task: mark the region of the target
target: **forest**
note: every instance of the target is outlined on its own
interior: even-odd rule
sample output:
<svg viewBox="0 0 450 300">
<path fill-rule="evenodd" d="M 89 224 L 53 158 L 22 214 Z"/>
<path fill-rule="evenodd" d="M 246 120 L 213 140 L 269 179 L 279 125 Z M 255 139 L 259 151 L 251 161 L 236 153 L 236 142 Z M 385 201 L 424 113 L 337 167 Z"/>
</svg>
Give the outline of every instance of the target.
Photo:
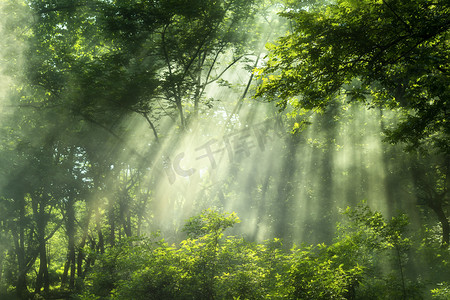
<svg viewBox="0 0 450 300">
<path fill-rule="evenodd" d="M 254 299 L 423 299 L 450 300 L 450 0 L 0 0 L 0 299 L 72 299 L 76 300 L 137 299 L 249 300 Z"/>
</svg>

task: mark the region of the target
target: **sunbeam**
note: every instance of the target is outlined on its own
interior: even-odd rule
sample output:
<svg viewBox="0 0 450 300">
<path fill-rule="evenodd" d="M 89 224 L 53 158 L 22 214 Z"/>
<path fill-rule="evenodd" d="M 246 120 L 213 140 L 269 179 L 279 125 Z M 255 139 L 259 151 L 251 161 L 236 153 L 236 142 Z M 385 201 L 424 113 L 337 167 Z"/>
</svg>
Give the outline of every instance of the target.
<svg viewBox="0 0 450 300">
<path fill-rule="evenodd" d="M 448 1 L 407 0 L 389 1 L 186 0 L 64 1 L 0 0 L 0 299 L 434 299 L 449 299 L 450 192 L 449 92 Z"/>
</svg>

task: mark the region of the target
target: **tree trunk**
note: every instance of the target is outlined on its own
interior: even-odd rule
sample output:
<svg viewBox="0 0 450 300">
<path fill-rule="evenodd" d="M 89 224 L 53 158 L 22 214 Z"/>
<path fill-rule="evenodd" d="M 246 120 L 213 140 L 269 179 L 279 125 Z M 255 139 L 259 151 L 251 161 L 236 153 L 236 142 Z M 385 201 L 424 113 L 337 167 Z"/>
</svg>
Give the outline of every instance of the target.
<svg viewBox="0 0 450 300">
<path fill-rule="evenodd" d="M 86 239 L 87 238 L 83 237 L 78 247 L 77 266 L 77 273 L 78 277 L 82 277 L 83 273 L 83 263 L 84 257 L 83 250 L 85 245 Z"/>
<path fill-rule="evenodd" d="M 19 203 L 19 233 L 16 239 L 16 249 L 18 264 L 18 273 L 16 289 L 19 300 L 26 295 L 27 291 L 27 287 L 26 278 L 27 273 L 26 270 L 25 247 L 25 227 L 24 229 L 25 223 L 25 200 L 24 195 L 21 195 L 17 198 Z"/>
<path fill-rule="evenodd" d="M 180 120 L 180 126 L 182 130 L 182 131 L 186 130 L 186 126 L 184 114 L 181 100 L 177 95 L 176 100 L 176 105 L 179 112 Z"/>
<path fill-rule="evenodd" d="M 70 196 L 68 207 L 68 226 L 67 230 L 68 236 L 68 260 L 70 268 L 69 290 L 74 288 L 75 280 L 75 238 L 76 231 L 75 228 L 75 218 L 74 201 L 74 197 Z"/>
<path fill-rule="evenodd" d="M 102 254 L 103 254 L 105 250 L 104 245 L 104 239 L 103 234 L 101 228 L 100 219 L 98 219 L 96 227 L 97 227 L 98 239 L 98 251 Z"/>
<path fill-rule="evenodd" d="M 16 287 L 16 291 L 17 299 L 28 299 L 27 279 L 27 275 L 30 269 L 34 264 L 37 257 L 37 252 L 33 250 L 27 258 L 24 245 L 24 240 L 19 236 L 24 233 L 22 228 L 20 228 L 20 234 L 17 234 L 16 230 L 12 230 L 13 240 L 14 238 L 15 250 L 13 251 L 17 256 L 18 268 L 17 272 Z"/>
<path fill-rule="evenodd" d="M 128 211 L 126 218 L 125 225 L 124 223 L 124 228 L 125 234 L 128 236 L 126 237 L 131 237 L 132 235 L 132 234 L 131 217 L 129 212 Z"/>
<path fill-rule="evenodd" d="M 26 274 L 27 274 L 26 270 L 25 253 L 24 249 L 22 246 L 24 241 L 20 238 L 24 236 L 23 235 L 24 228 L 19 226 L 19 235 L 14 228 L 12 231 L 12 235 L 14 240 L 15 248 L 15 252 L 17 259 L 18 269 L 18 273 L 16 281 L 16 294 L 18 299 L 25 299 L 27 291 Z"/>
<path fill-rule="evenodd" d="M 16 294 L 19 300 L 20 299 L 26 299 L 27 291 L 26 272 L 19 272 L 17 279 L 16 286 Z"/>
<path fill-rule="evenodd" d="M 75 280 L 75 270 L 76 266 L 75 263 L 76 259 L 75 250 L 75 218 L 74 203 L 74 199 L 72 195 L 68 198 L 68 202 L 66 208 L 67 213 L 66 226 L 67 235 L 68 239 L 67 254 L 67 260 L 65 264 L 64 271 L 61 282 L 62 287 L 66 285 L 68 276 L 70 271 L 69 284 L 69 289 L 73 289 Z"/>
<path fill-rule="evenodd" d="M 92 208 L 88 207 L 86 218 L 83 223 L 84 223 L 82 227 L 83 229 L 81 239 L 79 244 L 77 248 L 78 250 L 78 255 L 76 259 L 76 273 L 79 278 L 83 278 L 83 266 L 84 254 L 83 250 L 86 243 L 86 240 L 88 236 L 89 228 L 92 212 Z"/>
<path fill-rule="evenodd" d="M 119 205 L 120 209 L 120 216 L 124 231 L 126 237 L 131 237 L 132 233 L 131 224 L 131 220 L 129 204 L 130 199 L 127 194 L 126 192 L 122 195 L 121 196 Z"/>
<path fill-rule="evenodd" d="M 443 249 L 447 249 L 449 245 L 450 237 L 450 224 L 441 205 L 430 205 L 430 206 L 434 212 L 435 212 L 442 227 L 442 239 L 441 246 Z"/>
<path fill-rule="evenodd" d="M 109 210 L 108 217 L 109 215 L 110 233 L 110 243 L 111 247 L 114 247 L 115 245 L 115 220 L 114 209 L 114 205 L 111 200 L 110 203 Z"/>
<path fill-rule="evenodd" d="M 67 283 L 67 280 L 70 263 L 69 262 L 69 258 L 67 258 L 67 260 L 64 265 L 64 269 L 63 273 L 61 277 L 61 288 L 65 287 Z M 69 253 L 69 250 L 68 251 Z"/>
<path fill-rule="evenodd" d="M 38 293 L 41 291 L 42 287 L 44 288 L 44 292 L 47 293 L 49 292 L 49 279 L 47 263 L 47 257 L 45 240 L 39 239 L 39 260 L 40 258 L 38 275 L 36 281 L 35 292 Z"/>
<path fill-rule="evenodd" d="M 3 263 L 5 255 L 5 251 L 3 250 L 1 250 L 0 255 L 0 285 L 2 281 L 3 267 Z M 0 293 L 2 292 L 0 289 Z"/>
<path fill-rule="evenodd" d="M 49 293 L 49 279 L 47 257 L 47 253 L 45 236 L 46 218 L 45 214 L 44 205 L 41 201 L 44 199 L 39 199 L 41 203 L 37 203 L 33 205 L 36 218 L 37 233 L 39 254 L 39 268 L 38 275 L 36 279 L 36 283 L 35 290 L 36 293 L 40 292 L 41 288 L 44 287 L 44 292 Z M 33 202 L 38 200 L 32 199 Z"/>
</svg>

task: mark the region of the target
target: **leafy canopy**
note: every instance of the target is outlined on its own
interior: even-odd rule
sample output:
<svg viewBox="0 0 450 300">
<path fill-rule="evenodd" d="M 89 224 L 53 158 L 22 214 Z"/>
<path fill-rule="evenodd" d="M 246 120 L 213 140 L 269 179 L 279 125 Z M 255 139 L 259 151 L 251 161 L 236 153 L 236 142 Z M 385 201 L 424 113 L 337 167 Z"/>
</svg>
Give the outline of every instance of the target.
<svg viewBox="0 0 450 300">
<path fill-rule="evenodd" d="M 450 2 L 442 0 L 431 1 L 425 0 L 367 0 L 361 1 L 339 0 L 329 5 L 312 5 L 302 9 L 292 9 L 282 14 L 292 22 L 292 30 L 274 44 L 268 45 L 269 54 L 267 64 L 264 68 L 257 70 L 263 81 L 256 95 L 277 99 L 279 106 L 283 109 L 289 105 L 296 109 L 308 109 L 323 110 L 338 94 L 345 95 L 348 100 L 362 102 L 371 107 L 378 107 L 402 111 L 403 116 L 397 126 L 388 131 L 388 139 L 392 142 L 404 142 L 412 148 L 426 144 L 446 153 L 450 153 L 449 142 L 450 129 L 449 120 L 449 101 L 450 72 L 449 56 Z"/>
</svg>

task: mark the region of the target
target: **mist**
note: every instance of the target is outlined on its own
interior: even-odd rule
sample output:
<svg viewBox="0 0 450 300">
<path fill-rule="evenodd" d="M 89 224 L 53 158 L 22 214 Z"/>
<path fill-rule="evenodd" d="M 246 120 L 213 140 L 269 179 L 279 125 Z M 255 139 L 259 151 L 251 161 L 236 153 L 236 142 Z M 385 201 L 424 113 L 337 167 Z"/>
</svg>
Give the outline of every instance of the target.
<svg viewBox="0 0 450 300">
<path fill-rule="evenodd" d="M 436 299 L 445 293 L 448 271 L 448 198 L 449 158 L 445 150 L 446 132 L 432 131 L 446 126 L 446 119 L 423 127 L 428 136 L 420 132 L 420 101 L 404 104 L 409 94 L 405 77 L 400 85 L 388 85 L 388 79 L 366 84 L 362 75 L 342 78 L 337 92 L 314 82 L 340 76 L 341 69 L 334 74 L 302 73 L 310 61 L 291 57 L 307 54 L 310 35 L 300 32 L 309 28 L 302 17 L 321 22 L 324 11 L 342 8 L 326 1 L 294 3 L 283 1 L 144 1 L 38 2 L 37 1 L 0 1 L 0 298 L 11 299 L 63 298 L 98 299 L 285 299 Z M 315 59 L 333 55 L 333 45 L 320 55 L 311 50 L 309 56 Z M 426 103 L 441 107 L 439 94 Z M 363 8 L 346 2 L 349 10 Z M 346 88 L 357 82 L 357 91 Z M 428 88 L 430 96 L 439 89 Z M 345 22 L 332 28 L 348 26 Z"/>
</svg>

